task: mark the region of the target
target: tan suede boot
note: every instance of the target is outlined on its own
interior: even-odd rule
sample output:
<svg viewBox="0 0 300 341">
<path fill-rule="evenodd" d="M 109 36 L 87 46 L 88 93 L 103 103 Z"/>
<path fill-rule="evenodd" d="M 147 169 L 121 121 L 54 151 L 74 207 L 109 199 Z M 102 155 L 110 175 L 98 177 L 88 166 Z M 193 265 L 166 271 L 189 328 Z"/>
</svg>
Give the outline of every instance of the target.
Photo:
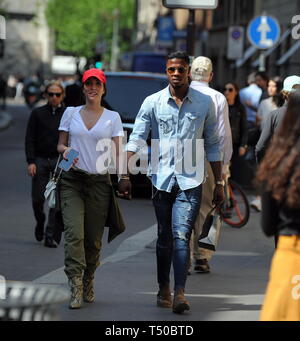
<svg viewBox="0 0 300 341">
<path fill-rule="evenodd" d="M 190 308 L 189 302 L 185 299 L 184 294 L 184 290 L 185 289 L 181 288 L 175 291 L 173 303 L 173 312 L 176 313 L 180 314 L 184 312 L 185 310 L 189 310 Z"/>
<path fill-rule="evenodd" d="M 71 291 L 71 297 L 69 305 L 70 310 L 71 309 L 76 309 L 80 308 L 82 304 L 83 290 L 82 277 L 78 276 L 73 276 L 75 277 L 69 278 L 69 284 Z"/>
<path fill-rule="evenodd" d="M 167 308 L 171 308 L 172 306 L 172 300 L 170 288 L 168 283 L 167 285 L 160 286 L 160 289 L 157 295 L 157 306 L 160 307 Z"/>
<path fill-rule="evenodd" d="M 83 280 L 83 300 L 88 303 L 92 303 L 95 301 L 94 284 L 94 274 L 92 274 L 84 273 Z"/>
</svg>

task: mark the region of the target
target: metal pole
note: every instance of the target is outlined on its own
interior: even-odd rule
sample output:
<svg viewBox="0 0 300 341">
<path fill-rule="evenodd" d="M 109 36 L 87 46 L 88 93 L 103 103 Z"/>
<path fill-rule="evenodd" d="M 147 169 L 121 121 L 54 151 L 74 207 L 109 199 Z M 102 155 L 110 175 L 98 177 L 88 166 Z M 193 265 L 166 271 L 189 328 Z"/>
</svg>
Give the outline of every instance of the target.
<svg viewBox="0 0 300 341">
<path fill-rule="evenodd" d="M 259 61 L 259 71 L 265 72 L 264 71 L 266 70 L 265 63 L 266 59 L 265 56 L 265 52 L 263 51 L 260 52 Z"/>
<path fill-rule="evenodd" d="M 119 29 L 119 13 L 120 15 L 119 9 L 115 9 L 113 13 L 114 20 L 113 27 L 112 49 L 111 56 L 111 60 L 110 67 L 111 71 L 116 71 L 117 67 L 117 63 L 119 51 L 118 41 Z"/>
<path fill-rule="evenodd" d="M 194 56 L 195 38 L 195 10 L 193 9 L 189 9 L 189 18 L 187 30 L 187 52 L 189 56 L 191 61 L 193 60 Z"/>
</svg>

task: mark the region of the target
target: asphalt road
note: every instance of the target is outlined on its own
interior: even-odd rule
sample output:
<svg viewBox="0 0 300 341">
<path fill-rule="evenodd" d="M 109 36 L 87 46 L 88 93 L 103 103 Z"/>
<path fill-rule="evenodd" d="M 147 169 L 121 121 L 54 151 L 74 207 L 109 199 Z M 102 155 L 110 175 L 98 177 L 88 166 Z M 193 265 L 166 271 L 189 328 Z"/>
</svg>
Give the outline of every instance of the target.
<svg viewBox="0 0 300 341">
<path fill-rule="evenodd" d="M 240 230 L 224 225 L 218 249 L 211 262 L 211 274 L 192 274 L 187 280 L 186 293 L 191 305 L 191 311 L 184 315 L 175 315 L 170 310 L 158 309 L 155 304 L 157 287 L 156 282 L 155 249 L 155 237 L 156 233 L 155 218 L 151 202 L 148 198 L 135 198 L 133 201 L 120 201 L 127 228 L 126 232 L 108 245 L 105 236 L 102 255 L 102 263 L 96 274 L 95 288 L 97 300 L 92 306 L 85 304 L 81 310 L 72 311 L 67 308 L 67 303 L 63 303 L 59 309 L 61 320 L 110 321 L 256 321 L 259 317 L 259 312 L 268 278 L 269 267 L 274 248 L 272 239 L 267 239 L 262 233 L 259 222 L 260 214 L 252 211 L 249 223 Z M 45 284 L 66 286 L 66 279 L 63 270 L 63 243 L 56 249 L 50 249 L 35 241 L 33 233 L 35 223 L 32 212 L 30 196 L 30 179 L 27 175 L 24 148 L 24 140 L 26 125 L 29 115 L 28 108 L 20 106 L 10 106 L 6 109 L 12 116 L 13 122 L 8 129 L 0 132 L 0 153 L 1 157 L 0 178 L 0 274 L 8 280 L 21 281 L 32 281 Z"/>
</svg>

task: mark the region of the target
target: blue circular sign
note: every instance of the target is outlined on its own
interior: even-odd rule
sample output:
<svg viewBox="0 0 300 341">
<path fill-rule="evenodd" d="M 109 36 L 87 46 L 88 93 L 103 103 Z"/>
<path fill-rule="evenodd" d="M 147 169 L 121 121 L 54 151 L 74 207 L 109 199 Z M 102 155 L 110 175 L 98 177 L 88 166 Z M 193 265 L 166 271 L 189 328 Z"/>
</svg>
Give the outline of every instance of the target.
<svg viewBox="0 0 300 341">
<path fill-rule="evenodd" d="M 280 26 L 277 20 L 270 16 L 266 16 L 262 15 L 264 16 L 259 16 L 254 18 L 249 24 L 247 30 L 247 34 L 248 38 L 252 45 L 253 45 L 259 49 L 266 49 L 270 48 L 275 45 L 278 41 L 280 37 Z"/>
<path fill-rule="evenodd" d="M 241 37 L 241 33 L 240 30 L 236 29 L 232 31 L 231 35 L 233 39 L 237 40 Z"/>
</svg>

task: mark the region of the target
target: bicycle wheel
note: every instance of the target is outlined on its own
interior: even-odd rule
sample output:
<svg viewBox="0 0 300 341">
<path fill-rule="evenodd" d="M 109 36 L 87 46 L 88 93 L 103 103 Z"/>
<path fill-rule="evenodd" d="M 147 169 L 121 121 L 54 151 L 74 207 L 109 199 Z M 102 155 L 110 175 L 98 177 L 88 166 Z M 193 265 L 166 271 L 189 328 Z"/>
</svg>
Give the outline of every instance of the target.
<svg viewBox="0 0 300 341">
<path fill-rule="evenodd" d="M 229 179 L 228 182 L 229 198 L 227 198 L 219 210 L 220 215 L 223 221 L 230 226 L 240 228 L 244 226 L 248 222 L 250 213 L 249 203 L 246 196 L 238 184 L 233 181 Z"/>
</svg>

